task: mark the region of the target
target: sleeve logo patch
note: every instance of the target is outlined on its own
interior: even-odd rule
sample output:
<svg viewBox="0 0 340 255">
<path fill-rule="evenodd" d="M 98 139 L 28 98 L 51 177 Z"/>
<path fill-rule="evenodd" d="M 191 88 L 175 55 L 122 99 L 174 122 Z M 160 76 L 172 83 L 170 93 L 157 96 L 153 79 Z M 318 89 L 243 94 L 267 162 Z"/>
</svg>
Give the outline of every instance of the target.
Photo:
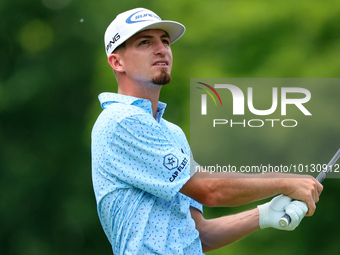
<svg viewBox="0 0 340 255">
<path fill-rule="evenodd" d="M 177 168 L 179 164 L 179 161 L 177 157 L 170 153 L 171 154 L 167 154 L 169 155 L 164 156 L 163 165 L 169 170 L 173 170 Z"/>
</svg>

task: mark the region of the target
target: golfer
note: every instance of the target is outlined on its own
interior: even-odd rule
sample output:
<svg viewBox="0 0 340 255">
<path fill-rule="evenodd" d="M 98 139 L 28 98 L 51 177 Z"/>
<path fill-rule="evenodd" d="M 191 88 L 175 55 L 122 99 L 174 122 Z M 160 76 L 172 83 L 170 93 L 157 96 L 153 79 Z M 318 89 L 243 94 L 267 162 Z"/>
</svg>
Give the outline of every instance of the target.
<svg viewBox="0 0 340 255">
<path fill-rule="evenodd" d="M 116 77 L 118 85 L 118 93 L 103 93 L 98 96 L 103 109 L 92 130 L 92 174 L 99 218 L 105 233 L 112 246 L 113 254 L 176 254 L 195 255 L 227 245 L 257 230 L 270 227 L 280 229 L 279 221 L 284 213 L 288 213 L 292 220 L 285 230 L 294 230 L 305 215 L 310 216 L 314 213 L 323 186 L 312 177 L 277 174 L 266 174 L 259 178 L 243 178 L 242 174 L 221 173 L 219 178 L 211 178 L 211 174 L 202 172 L 191 175 L 190 167 L 197 168 L 184 132 L 177 126 L 162 118 L 166 105 L 158 100 L 162 87 L 171 82 L 171 73 L 173 58 L 170 45 L 183 35 L 185 28 L 182 24 L 172 21 L 161 20 L 154 12 L 143 8 L 137 8 L 118 15 L 108 27 L 105 33 L 105 48 L 109 63 Z M 273 196 L 271 201 L 249 211 L 214 219 L 206 220 L 203 216 L 203 205 L 213 207 L 239 206 Z"/>
</svg>

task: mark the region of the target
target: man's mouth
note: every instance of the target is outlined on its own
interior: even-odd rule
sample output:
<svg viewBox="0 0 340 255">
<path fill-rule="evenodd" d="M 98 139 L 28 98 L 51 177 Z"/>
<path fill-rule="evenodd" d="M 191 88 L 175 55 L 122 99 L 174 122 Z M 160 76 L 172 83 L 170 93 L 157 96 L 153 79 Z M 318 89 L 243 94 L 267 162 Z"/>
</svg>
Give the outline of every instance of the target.
<svg viewBox="0 0 340 255">
<path fill-rule="evenodd" d="M 159 60 L 161 61 L 157 61 L 152 65 L 155 66 L 168 66 L 168 62 L 164 60 Z"/>
</svg>

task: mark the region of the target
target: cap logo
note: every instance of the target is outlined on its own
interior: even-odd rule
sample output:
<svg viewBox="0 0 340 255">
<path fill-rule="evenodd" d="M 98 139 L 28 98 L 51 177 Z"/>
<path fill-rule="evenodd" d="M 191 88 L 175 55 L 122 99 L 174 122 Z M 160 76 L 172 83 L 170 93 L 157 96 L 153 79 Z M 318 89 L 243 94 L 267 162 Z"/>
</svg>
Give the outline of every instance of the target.
<svg viewBox="0 0 340 255">
<path fill-rule="evenodd" d="M 118 32 L 116 35 L 115 33 L 115 36 L 111 39 L 113 40 L 110 40 L 106 47 L 106 51 L 108 52 L 110 48 L 111 48 L 113 44 L 116 44 L 114 43 L 120 39 L 120 36 Z"/>
<path fill-rule="evenodd" d="M 150 12 L 150 13 L 139 14 L 139 13 L 145 11 L 143 10 L 141 11 L 136 12 L 131 15 L 126 19 L 126 23 L 130 24 L 139 23 L 137 22 L 153 21 L 155 19 L 162 20 L 155 14 Z"/>
</svg>

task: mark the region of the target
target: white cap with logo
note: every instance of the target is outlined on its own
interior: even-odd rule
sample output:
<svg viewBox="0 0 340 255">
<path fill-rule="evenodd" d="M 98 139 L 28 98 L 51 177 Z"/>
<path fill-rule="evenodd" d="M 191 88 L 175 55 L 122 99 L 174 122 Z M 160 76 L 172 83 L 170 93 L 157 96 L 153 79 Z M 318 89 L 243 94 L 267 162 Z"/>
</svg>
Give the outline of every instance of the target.
<svg viewBox="0 0 340 255">
<path fill-rule="evenodd" d="M 173 21 L 163 20 L 157 15 L 153 12 L 147 9 L 143 8 L 137 8 L 122 13 L 118 15 L 107 28 L 104 36 L 105 50 L 108 57 L 116 48 L 138 32 L 149 29 L 160 29 L 166 31 L 169 35 L 170 39 L 170 43 L 172 43 L 179 39 L 185 32 L 185 27 L 181 24 L 177 22 Z"/>
</svg>

